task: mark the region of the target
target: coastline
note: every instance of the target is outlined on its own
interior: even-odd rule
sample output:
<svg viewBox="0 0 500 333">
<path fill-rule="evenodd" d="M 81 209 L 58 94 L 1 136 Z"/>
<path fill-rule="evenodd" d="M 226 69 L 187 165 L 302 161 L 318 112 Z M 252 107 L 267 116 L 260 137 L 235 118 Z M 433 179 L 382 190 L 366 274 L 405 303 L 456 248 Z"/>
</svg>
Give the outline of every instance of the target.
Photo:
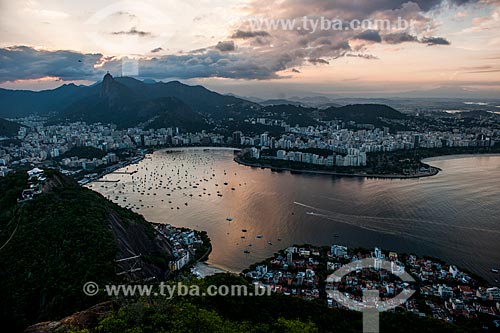
<svg viewBox="0 0 500 333">
<path fill-rule="evenodd" d="M 500 153 L 480 153 L 472 154 L 468 153 L 470 154 L 458 154 L 444 155 L 426 158 L 422 159 L 421 162 L 425 163 L 429 162 L 445 160 L 452 159 L 468 158 L 475 157 L 500 157 Z"/>
<path fill-rule="evenodd" d="M 333 171 L 317 170 L 312 170 L 296 169 L 284 167 L 276 167 L 269 164 L 254 163 L 250 163 L 245 161 L 241 159 L 240 155 L 237 155 L 233 160 L 238 164 L 247 166 L 252 167 L 256 167 L 278 171 L 288 171 L 294 173 L 301 173 L 334 176 L 344 177 L 363 178 L 386 179 L 415 179 L 429 177 L 436 175 L 442 170 L 436 167 L 430 166 L 432 172 L 419 174 L 411 175 L 396 175 L 392 174 L 384 175 L 378 174 L 350 173 L 342 173 Z"/>
<path fill-rule="evenodd" d="M 216 266 L 211 265 L 204 262 L 198 262 L 193 265 L 192 270 L 193 273 L 201 278 L 203 278 L 217 274 L 226 274 L 224 273 L 232 274 L 236 274 L 234 273 L 223 269 Z"/>
<path fill-rule="evenodd" d="M 103 171 L 96 176 L 89 179 L 86 174 L 80 179 L 77 182 L 82 186 L 86 185 L 101 179 L 105 176 L 113 173 L 120 169 L 125 168 L 131 165 L 134 165 L 139 163 L 145 159 L 146 155 L 138 155 L 133 158 L 128 159 L 117 163 L 108 167 Z"/>
<path fill-rule="evenodd" d="M 372 174 L 356 173 L 344 173 L 332 171 L 318 170 L 307 170 L 279 167 L 275 167 L 269 164 L 251 163 L 242 160 L 238 155 L 232 160 L 239 164 L 251 167 L 256 167 L 280 171 L 287 171 L 295 173 L 299 173 L 323 175 L 343 177 L 362 178 L 387 179 L 414 179 L 430 177 L 437 175 L 442 169 L 433 166 L 429 166 L 433 172 L 423 174 L 409 175 Z M 229 150 L 242 152 L 241 148 L 232 147 L 194 146 L 181 146 L 179 147 L 169 147 L 151 148 L 151 154 L 158 151 L 172 151 L 170 152 L 181 151 L 186 149 L 207 150 Z M 454 154 L 431 157 L 422 159 L 421 162 L 425 163 L 429 162 L 455 158 L 462 158 L 484 156 L 500 156 L 500 153 L 480 153 L 470 154 Z M 147 154 L 140 155 L 130 161 L 122 161 L 123 164 L 119 166 L 117 165 L 111 166 L 112 170 L 106 171 L 103 172 L 93 179 L 89 180 L 82 185 L 95 181 L 122 168 L 139 163 L 145 158 Z"/>
</svg>

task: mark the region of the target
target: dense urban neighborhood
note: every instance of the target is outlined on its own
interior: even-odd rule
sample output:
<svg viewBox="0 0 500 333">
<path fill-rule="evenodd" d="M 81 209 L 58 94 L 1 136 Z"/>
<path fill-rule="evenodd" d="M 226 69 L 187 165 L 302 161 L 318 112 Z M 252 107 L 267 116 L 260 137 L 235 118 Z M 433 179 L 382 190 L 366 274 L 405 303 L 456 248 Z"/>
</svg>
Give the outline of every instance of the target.
<svg viewBox="0 0 500 333">
<path fill-rule="evenodd" d="M 239 130 L 232 132 L 233 120 L 217 121 L 216 131 L 208 129 L 196 132 L 188 132 L 178 127 L 147 129 L 140 127 L 121 129 L 112 124 L 88 124 L 81 122 L 65 124 L 53 124 L 44 117 L 34 116 L 15 120 L 21 125 L 16 135 L 0 141 L 0 176 L 4 176 L 12 169 L 24 164 L 57 166 L 66 174 L 76 174 L 81 178 L 85 175 L 95 176 L 138 161 L 144 153 L 145 149 L 182 146 L 226 146 L 244 149 L 244 156 L 249 162 L 289 167 L 350 170 L 358 171 L 368 167 L 371 173 L 380 173 L 405 159 L 414 160 L 393 173 L 417 174 L 433 171 L 409 154 L 400 156 L 394 161 L 386 161 L 392 152 L 437 151 L 441 154 L 453 153 L 496 152 L 500 138 L 500 130 L 497 119 L 498 115 L 493 113 L 468 118 L 459 114 L 433 113 L 402 120 L 379 117 L 372 121 L 382 126 L 376 127 L 372 124 L 358 123 L 352 120 L 315 120 L 315 125 L 308 125 L 298 118 L 293 107 L 289 114 L 279 105 L 280 113 L 267 111 L 260 117 L 248 116 L 241 121 L 249 130 L 245 132 Z M 402 126 L 394 127 L 395 122 Z"/>
<path fill-rule="evenodd" d="M 407 290 L 416 290 L 415 295 L 391 311 L 412 313 L 417 316 L 428 316 L 452 323 L 474 318 L 479 322 L 486 321 L 500 327 L 498 319 L 500 314 L 500 288 L 490 286 L 480 278 L 437 259 L 386 251 L 376 248 L 372 251 L 361 249 L 351 249 L 341 245 L 333 245 L 329 248 L 306 245 L 290 247 L 281 251 L 274 257 L 252 267 L 243 274 L 249 281 L 270 289 L 275 293 L 297 297 L 309 300 L 321 299 L 334 308 L 348 308 L 343 304 L 338 302 L 332 295 L 332 291 L 338 291 L 353 301 L 363 303 L 363 292 L 367 290 L 375 290 L 379 292 L 382 301 L 390 299 Z M 345 265 L 350 264 L 355 266 L 359 263 L 358 267 L 339 281 L 330 275 Z M 408 272 L 415 281 L 409 283 L 398 278 L 399 273 L 404 271 Z M 391 262 L 391 271 L 384 269 L 377 263 L 385 260 Z M 368 258 L 373 259 L 373 264 L 369 267 L 362 266 L 361 261 Z M 487 318 L 482 315 L 492 315 Z"/>
</svg>

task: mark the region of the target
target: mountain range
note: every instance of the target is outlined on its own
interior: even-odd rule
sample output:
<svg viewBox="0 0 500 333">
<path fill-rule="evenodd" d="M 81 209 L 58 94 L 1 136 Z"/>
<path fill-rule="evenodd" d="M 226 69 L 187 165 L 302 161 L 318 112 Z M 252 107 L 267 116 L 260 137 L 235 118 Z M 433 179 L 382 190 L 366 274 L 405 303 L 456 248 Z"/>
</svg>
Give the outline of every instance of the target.
<svg viewBox="0 0 500 333">
<path fill-rule="evenodd" d="M 175 127 L 185 131 L 212 130 L 218 126 L 230 131 L 244 126 L 249 132 L 265 130 L 262 126 L 248 124 L 244 119 L 253 118 L 269 118 L 285 120 L 289 125 L 311 126 L 318 124 L 318 120 L 340 119 L 346 121 L 355 121 L 359 123 L 372 123 L 378 126 L 386 125 L 380 118 L 404 119 L 405 115 L 385 105 L 350 105 L 346 106 L 326 105 L 320 108 L 305 106 L 304 100 L 290 103 L 286 100 L 277 100 L 258 103 L 234 96 L 220 94 L 209 90 L 202 86 L 189 86 L 177 81 L 167 82 L 146 82 L 128 77 L 113 77 L 108 72 L 102 81 L 90 86 L 64 85 L 56 89 L 37 92 L 0 89 L 0 117 L 11 118 L 22 117 L 33 114 L 48 116 L 51 123 L 60 123 L 80 121 L 91 123 L 115 123 L 118 128 L 141 127 L 145 129 Z"/>
</svg>

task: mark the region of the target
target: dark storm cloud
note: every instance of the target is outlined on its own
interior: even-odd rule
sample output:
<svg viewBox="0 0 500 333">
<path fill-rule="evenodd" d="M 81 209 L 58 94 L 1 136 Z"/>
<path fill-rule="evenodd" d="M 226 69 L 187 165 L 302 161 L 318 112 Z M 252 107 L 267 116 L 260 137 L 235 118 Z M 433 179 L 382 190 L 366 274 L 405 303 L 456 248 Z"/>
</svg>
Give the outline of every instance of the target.
<svg viewBox="0 0 500 333">
<path fill-rule="evenodd" d="M 222 52 L 227 52 L 234 51 L 235 49 L 235 45 L 233 41 L 221 41 L 214 47 L 217 49 Z"/>
<path fill-rule="evenodd" d="M 177 55 L 169 55 L 139 60 L 139 70 L 140 76 L 160 79 L 173 78 L 187 79 L 192 78 L 215 77 L 259 80 L 279 78 L 276 73 L 294 66 L 295 56 L 285 53 L 275 57 L 246 53 L 238 54 L 227 52 L 222 52 L 215 46 L 195 53 L 189 53 Z M 72 51 L 52 51 L 38 50 L 25 46 L 17 46 L 0 49 L 0 82 L 28 79 L 37 79 L 49 76 L 59 78 L 63 80 L 99 80 L 107 71 L 116 72 L 121 72 L 121 60 L 115 57 L 105 57 L 100 54 L 84 54 Z M 222 49 L 231 49 L 228 43 Z"/>
<path fill-rule="evenodd" d="M 212 49 L 200 54 L 171 55 L 147 60 L 141 60 L 139 65 L 140 75 L 145 77 L 186 79 L 193 78 L 219 77 L 241 79 L 255 79 L 260 80 L 267 79 L 278 78 L 277 72 L 285 69 L 289 66 L 289 62 L 291 58 L 284 55 L 277 59 L 261 56 L 248 56 L 239 54 L 225 53 Z"/>
<path fill-rule="evenodd" d="M 237 30 L 231 37 L 231 38 L 236 39 L 245 39 L 257 37 L 266 37 L 271 35 L 268 32 L 264 31 L 247 31 Z"/>
<path fill-rule="evenodd" d="M 441 37 L 425 37 L 419 40 L 417 36 L 411 35 L 407 33 L 396 33 L 383 36 L 383 42 L 390 44 L 399 44 L 407 42 L 415 42 L 425 44 L 429 46 L 438 45 L 448 45 L 452 44 L 446 39 Z"/>
<path fill-rule="evenodd" d="M 383 40 L 382 39 L 378 31 L 372 30 L 367 30 L 359 34 L 355 37 L 357 39 L 374 42 L 379 43 Z"/>
<path fill-rule="evenodd" d="M 152 33 L 151 32 L 141 31 L 136 29 L 136 27 L 132 27 L 131 29 L 127 31 L 123 31 L 113 32 L 110 34 L 115 35 L 129 35 L 143 37 L 147 37 L 152 35 Z"/>
<path fill-rule="evenodd" d="M 424 37 L 421 41 L 421 43 L 426 44 L 429 46 L 436 45 L 450 45 L 450 43 L 447 39 L 440 37 Z"/>
<path fill-rule="evenodd" d="M 372 43 L 398 44 L 410 42 L 424 44 L 429 46 L 450 44 L 447 40 L 441 37 L 432 37 L 422 38 L 417 36 L 431 33 L 435 25 L 433 15 L 428 12 L 441 6 L 445 0 L 355 0 L 337 0 L 333 1 L 317 0 L 253 0 L 247 7 L 251 16 L 257 18 L 295 20 L 301 22 L 304 17 L 312 19 L 317 18 L 341 19 L 345 26 L 352 20 L 378 19 L 389 20 L 394 26 L 400 18 L 410 22 L 414 22 L 414 26 L 395 30 L 387 28 L 373 28 L 363 31 L 348 29 L 338 30 L 318 29 L 314 31 L 303 29 L 285 29 L 278 27 L 255 25 L 251 22 L 243 22 L 232 36 L 241 40 L 238 46 L 240 51 L 247 49 L 249 54 L 265 54 L 269 58 L 274 58 L 277 63 L 284 52 L 291 56 L 288 69 L 308 63 L 319 65 L 328 63 L 340 57 L 353 56 L 368 59 L 377 59 L 368 53 Z M 453 0 L 445 2 L 454 5 L 483 2 L 488 0 Z M 268 34 L 263 43 L 255 43 L 254 35 L 264 35 L 263 31 Z"/>
<path fill-rule="evenodd" d="M 352 57 L 361 58 L 369 60 L 378 60 L 379 58 L 373 55 L 369 54 L 346 54 L 346 57 Z"/>
<path fill-rule="evenodd" d="M 313 59 L 308 59 L 309 62 L 315 65 L 322 64 L 329 64 L 329 62 L 323 59 L 319 58 L 311 58 Z"/>
<path fill-rule="evenodd" d="M 295 17 L 301 17 L 300 15 L 308 11 L 306 15 L 327 14 L 330 12 L 335 12 L 347 19 L 365 17 L 377 12 L 388 10 L 397 10 L 410 3 L 417 4 L 422 11 L 427 12 L 437 7 L 442 4 L 445 0 L 415 0 L 411 1 L 407 0 L 355 0 L 337 0 L 333 1 L 319 0 L 309 0 L 305 1 L 301 0 L 255 0 L 251 5 L 256 8 L 261 8 L 265 11 L 279 8 L 279 14 L 288 13 Z M 474 3 L 487 2 L 480 0 L 448 0 L 448 2 L 454 5 L 461 5 L 469 3 Z"/>
<path fill-rule="evenodd" d="M 385 42 L 389 44 L 399 44 L 407 42 L 417 42 L 418 38 L 417 37 L 407 33 L 395 33 L 391 34 L 388 34 L 383 36 L 384 43 Z"/>
<path fill-rule="evenodd" d="M 77 52 L 60 50 L 58 51 L 51 51 L 37 50 L 33 48 L 25 46 L 14 46 L 0 49 L 0 82 L 19 80 L 44 78 L 48 76 L 54 77 L 58 77 L 64 80 L 73 80 L 92 79 L 101 75 L 104 71 L 95 69 L 94 65 L 99 62 L 103 58 L 102 54 L 84 54 Z"/>
</svg>

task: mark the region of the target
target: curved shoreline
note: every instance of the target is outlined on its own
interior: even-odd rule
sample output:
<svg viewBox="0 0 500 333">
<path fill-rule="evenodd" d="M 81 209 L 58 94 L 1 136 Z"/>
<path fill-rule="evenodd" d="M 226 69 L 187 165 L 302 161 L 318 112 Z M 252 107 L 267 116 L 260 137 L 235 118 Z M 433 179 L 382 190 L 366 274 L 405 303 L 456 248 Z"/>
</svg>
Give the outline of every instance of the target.
<svg viewBox="0 0 500 333">
<path fill-rule="evenodd" d="M 245 161 L 241 159 L 240 155 L 237 155 L 233 160 L 237 163 L 243 165 L 251 167 L 257 167 L 261 168 L 274 170 L 279 171 L 287 171 L 297 173 L 315 174 L 322 175 L 337 176 L 342 177 L 363 178 L 386 179 L 415 179 L 435 176 L 442 170 L 436 167 L 430 166 L 432 172 L 428 173 L 409 175 L 384 175 L 378 174 L 348 173 L 342 173 L 333 171 L 315 170 L 310 170 L 296 169 L 285 167 L 276 167 L 269 164 L 254 163 L 250 163 Z"/>
<path fill-rule="evenodd" d="M 153 153 L 156 152 L 160 152 L 164 151 L 169 152 L 175 152 L 187 150 L 213 150 L 234 151 L 239 151 L 243 150 L 241 148 L 237 148 L 222 146 L 219 147 L 215 146 L 185 146 L 181 147 L 175 147 L 165 148 L 153 149 Z"/>
<path fill-rule="evenodd" d="M 251 163 L 244 161 L 238 155 L 232 160 L 239 164 L 252 167 L 256 167 L 280 171 L 287 171 L 297 173 L 301 173 L 333 176 L 357 178 L 390 179 L 414 179 L 430 177 L 437 175 L 442 169 L 429 165 L 432 171 L 431 173 L 420 174 L 416 175 L 394 175 L 353 173 L 342 173 L 333 171 L 317 170 L 306 170 L 281 167 L 276 167 L 269 164 Z M 200 146 L 181 146 L 177 147 L 170 147 L 152 148 L 151 154 L 162 151 L 173 152 L 182 151 L 187 149 L 198 150 L 213 150 L 242 151 L 242 149 L 234 147 Z M 422 163 L 426 163 L 434 161 L 439 161 L 447 159 L 463 158 L 483 156 L 500 156 L 500 153 L 466 153 L 464 154 L 451 154 L 425 158 L 421 160 Z M 146 155 L 144 155 L 140 160 L 126 163 L 115 170 L 101 174 L 97 179 L 101 178 L 108 174 L 127 166 L 139 163 Z"/>
<path fill-rule="evenodd" d="M 444 155 L 426 158 L 422 159 L 421 162 L 425 163 L 429 162 L 456 159 L 464 158 L 479 157 L 500 157 L 500 153 L 479 153 L 475 154 L 469 153 L 467 154 L 456 154 Z"/>
</svg>

